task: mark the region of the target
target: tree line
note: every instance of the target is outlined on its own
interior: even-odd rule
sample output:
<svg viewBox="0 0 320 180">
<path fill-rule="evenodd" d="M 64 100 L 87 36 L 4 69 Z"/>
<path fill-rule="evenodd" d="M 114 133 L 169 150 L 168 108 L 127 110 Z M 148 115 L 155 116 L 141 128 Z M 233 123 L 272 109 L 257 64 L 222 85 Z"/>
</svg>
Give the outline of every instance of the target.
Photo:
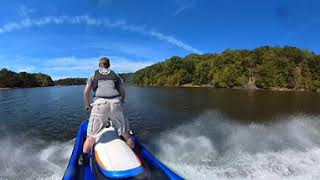
<svg viewBox="0 0 320 180">
<path fill-rule="evenodd" d="M 66 85 L 82 85 L 86 84 L 86 80 L 88 79 L 85 78 L 64 78 L 66 79 L 61 79 L 54 81 L 54 84 L 57 85 L 65 86 Z"/>
<path fill-rule="evenodd" d="M 14 88 L 19 87 L 17 88 L 34 87 L 41 87 L 52 86 L 53 84 L 51 77 L 45 74 L 39 73 L 34 73 L 32 74 L 24 72 L 17 73 L 4 68 L 0 70 L 0 88 Z"/>
<path fill-rule="evenodd" d="M 60 86 L 75 85 L 82 85 L 86 84 L 86 82 L 87 78 L 66 78 L 53 81 L 51 77 L 48 75 L 40 73 L 32 73 L 34 74 L 23 72 L 17 73 L 4 68 L 0 70 L 0 88 L 20 88 L 39 87 L 43 87 L 56 85 Z M 123 79 L 127 79 L 131 81 L 131 79 L 132 73 L 128 73 L 126 74 L 119 74 Z"/>
<path fill-rule="evenodd" d="M 137 85 L 150 86 L 207 86 L 219 88 L 260 88 L 264 89 L 281 88 L 300 90 L 308 90 L 312 91 L 320 89 L 320 56 L 305 49 L 301 49 L 291 46 L 277 47 L 263 46 L 252 50 L 232 50 L 228 49 L 221 53 L 205 54 L 201 55 L 195 54 L 190 54 L 183 58 L 175 56 L 162 62 L 150 66 L 137 71 L 132 76 L 131 82 Z"/>
<path fill-rule="evenodd" d="M 250 88 L 273 89 L 282 88 L 298 90 L 320 91 L 320 56 L 305 49 L 290 46 L 278 47 L 263 46 L 252 50 L 234 50 L 228 49 L 221 53 L 212 53 L 200 55 L 198 54 L 191 54 L 184 57 L 174 56 L 166 60 L 142 69 L 134 73 L 128 73 L 118 74 L 123 78 L 127 84 L 134 84 L 144 86 L 203 86 L 221 88 Z M 18 73 L 5 69 L 1 69 L 0 74 L 0 88 L 29 87 L 42 87 L 56 85 L 81 85 L 86 83 L 86 78 L 71 78 L 61 79 L 53 82 L 50 76 L 42 73 L 30 73 L 22 72 Z"/>
<path fill-rule="evenodd" d="M 124 82 L 126 84 L 132 84 L 133 83 L 133 79 L 134 73 L 122 73 L 118 74 Z"/>
</svg>

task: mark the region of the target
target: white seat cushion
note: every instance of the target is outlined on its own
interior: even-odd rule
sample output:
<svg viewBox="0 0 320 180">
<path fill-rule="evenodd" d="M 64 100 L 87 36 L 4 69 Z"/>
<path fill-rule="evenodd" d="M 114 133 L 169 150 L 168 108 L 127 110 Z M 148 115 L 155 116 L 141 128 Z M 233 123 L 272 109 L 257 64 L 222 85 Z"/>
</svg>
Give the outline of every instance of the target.
<svg viewBox="0 0 320 180">
<path fill-rule="evenodd" d="M 95 146 L 95 157 L 100 167 L 107 171 L 124 171 L 136 168 L 141 166 L 142 165 L 140 160 L 128 145 L 121 139 L 117 136 L 117 132 L 113 131 L 108 128 L 109 129 L 103 130 L 103 131 L 97 142 Z"/>
</svg>

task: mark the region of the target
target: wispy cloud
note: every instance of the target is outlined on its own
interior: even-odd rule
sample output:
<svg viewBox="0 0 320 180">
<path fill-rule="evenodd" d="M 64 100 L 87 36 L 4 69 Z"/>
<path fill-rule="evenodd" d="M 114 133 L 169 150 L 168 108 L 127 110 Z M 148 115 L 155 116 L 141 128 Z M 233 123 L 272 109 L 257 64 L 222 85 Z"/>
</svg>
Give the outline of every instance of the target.
<svg viewBox="0 0 320 180">
<path fill-rule="evenodd" d="M 115 56 L 110 56 L 111 62 L 111 68 L 117 71 L 118 72 L 134 72 L 138 70 L 151 65 L 155 63 L 155 61 L 132 61 L 128 59 Z"/>
<path fill-rule="evenodd" d="M 11 64 L 1 64 L 2 59 L 0 56 L 0 68 L 7 68 L 14 71 L 19 72 L 37 73 L 39 72 L 44 73 L 50 75 L 54 79 L 58 79 L 62 77 L 86 77 L 93 73 L 98 67 L 98 61 L 101 56 L 93 57 L 85 57 L 67 56 L 65 57 L 60 57 L 43 59 L 23 57 L 19 57 L 15 58 L 15 63 Z M 108 56 L 111 60 L 111 69 L 118 73 L 123 73 L 134 72 L 155 63 L 155 60 L 145 61 L 140 61 L 128 59 L 124 57 L 114 56 Z"/>
<path fill-rule="evenodd" d="M 15 67 L 17 68 L 17 72 L 26 72 L 33 73 L 36 69 L 36 67 L 34 66 L 28 66 L 26 67 Z"/>
<path fill-rule="evenodd" d="M 102 6 L 103 7 L 111 5 L 113 2 L 113 0 L 93 0 L 98 6 Z"/>
<path fill-rule="evenodd" d="M 176 16 L 180 14 L 186 10 L 191 8 L 194 7 L 195 1 L 193 0 L 185 0 L 181 1 L 179 0 L 178 3 L 179 8 L 174 12 L 174 16 Z"/>
<path fill-rule="evenodd" d="M 79 58 L 72 56 L 68 57 L 62 57 L 51 59 L 46 60 L 47 63 L 48 61 L 49 66 L 43 67 L 48 70 L 61 71 L 68 71 L 68 70 L 72 71 L 76 70 L 91 71 L 97 69 L 99 57 Z M 130 60 L 126 58 L 122 57 L 114 56 L 108 56 L 111 60 L 111 68 L 118 72 L 134 72 L 139 69 L 143 68 L 150 65 L 155 62 L 148 61 L 150 62 L 142 62 Z"/>
<path fill-rule="evenodd" d="M 14 31 L 20 30 L 33 27 L 41 27 L 47 25 L 53 24 L 57 25 L 68 24 L 83 24 L 89 26 L 93 26 L 111 28 L 117 28 L 126 31 L 138 33 L 150 36 L 162 41 L 164 41 L 173 45 L 191 52 L 197 53 L 201 53 L 199 50 L 184 42 L 172 36 L 168 35 L 152 30 L 146 29 L 145 27 L 136 25 L 129 24 L 125 21 L 112 21 L 107 18 L 95 18 L 85 15 L 81 16 L 50 16 L 39 18 L 31 19 L 33 18 L 26 18 L 20 21 L 12 22 L 0 26 L 0 34 L 8 33 Z"/>
<path fill-rule="evenodd" d="M 77 73 L 78 74 L 82 74 L 82 78 L 84 74 L 88 75 L 88 73 L 92 73 L 97 69 L 98 65 L 98 61 L 100 57 L 76 58 L 78 57 L 71 56 L 69 57 L 62 57 L 45 60 L 49 63 L 41 68 L 44 72 L 56 74 L 60 74 L 60 76 L 58 77 L 53 76 L 53 79 L 59 79 L 61 75 L 61 77 L 74 77 L 74 75 L 73 74 Z M 154 61 L 145 61 L 141 62 L 139 61 L 133 61 L 122 57 L 112 56 L 108 56 L 111 60 L 111 69 L 118 73 L 121 73 L 134 72 L 140 69 L 150 65 L 154 63 Z"/>
<path fill-rule="evenodd" d="M 89 50 L 87 49 L 92 49 L 96 51 L 100 54 L 102 54 L 106 53 L 110 55 L 115 54 L 119 56 L 123 56 L 127 57 L 128 56 L 137 59 L 145 60 L 156 59 L 163 59 L 169 56 L 167 52 L 163 51 L 162 51 L 161 47 L 153 46 L 149 44 L 146 44 L 130 42 L 118 40 L 116 41 L 110 40 L 106 41 L 94 40 L 96 41 L 86 43 L 80 47 L 74 48 L 79 50 L 84 49 Z"/>
<path fill-rule="evenodd" d="M 18 4 L 17 11 L 20 17 L 25 18 L 29 17 L 29 15 L 36 12 L 36 10 L 28 7 L 26 5 L 22 4 Z"/>
</svg>

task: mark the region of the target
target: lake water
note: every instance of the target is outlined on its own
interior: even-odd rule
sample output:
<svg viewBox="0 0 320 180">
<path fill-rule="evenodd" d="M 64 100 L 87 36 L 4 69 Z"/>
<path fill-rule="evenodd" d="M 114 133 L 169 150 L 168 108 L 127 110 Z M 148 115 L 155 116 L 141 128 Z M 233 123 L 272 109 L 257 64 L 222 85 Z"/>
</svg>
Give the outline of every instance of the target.
<svg viewBox="0 0 320 180">
<path fill-rule="evenodd" d="M 254 91 L 242 90 L 195 88 L 154 88 L 126 86 L 127 96 L 125 108 L 132 129 L 143 143 L 147 145 L 157 157 L 181 175 L 188 179 L 320 179 L 320 93 L 297 92 Z M 0 179 L 61 179 L 67 165 L 72 149 L 77 129 L 81 122 L 88 118 L 89 114 L 85 112 L 82 102 L 82 96 L 83 86 L 69 86 L 67 87 L 57 87 L 5 90 L 0 90 L 0 142 L 1 146 L 0 161 Z"/>
</svg>

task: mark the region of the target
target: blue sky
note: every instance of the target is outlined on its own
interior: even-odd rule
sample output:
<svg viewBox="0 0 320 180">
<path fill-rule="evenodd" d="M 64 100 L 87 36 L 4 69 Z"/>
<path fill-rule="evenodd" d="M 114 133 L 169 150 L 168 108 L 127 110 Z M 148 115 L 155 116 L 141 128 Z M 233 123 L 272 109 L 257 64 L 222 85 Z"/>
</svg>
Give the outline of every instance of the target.
<svg viewBox="0 0 320 180">
<path fill-rule="evenodd" d="M 25 71 L 34 73 L 41 72 L 51 75 L 55 79 L 67 77 L 87 77 L 96 68 L 99 57 L 108 56 L 111 60 L 111 68 L 118 72 L 132 72 L 175 55 L 182 56 L 192 53 L 200 53 L 221 52 L 226 49 L 251 49 L 263 45 L 290 45 L 308 49 L 319 54 L 320 40 L 320 2 L 316 0 L 270 0 L 266 1 L 256 0 L 156 0 L 58 0 L 51 1 L 37 0 L 2 0 L 0 8 L 0 68 L 4 67 L 18 72 Z"/>
</svg>

